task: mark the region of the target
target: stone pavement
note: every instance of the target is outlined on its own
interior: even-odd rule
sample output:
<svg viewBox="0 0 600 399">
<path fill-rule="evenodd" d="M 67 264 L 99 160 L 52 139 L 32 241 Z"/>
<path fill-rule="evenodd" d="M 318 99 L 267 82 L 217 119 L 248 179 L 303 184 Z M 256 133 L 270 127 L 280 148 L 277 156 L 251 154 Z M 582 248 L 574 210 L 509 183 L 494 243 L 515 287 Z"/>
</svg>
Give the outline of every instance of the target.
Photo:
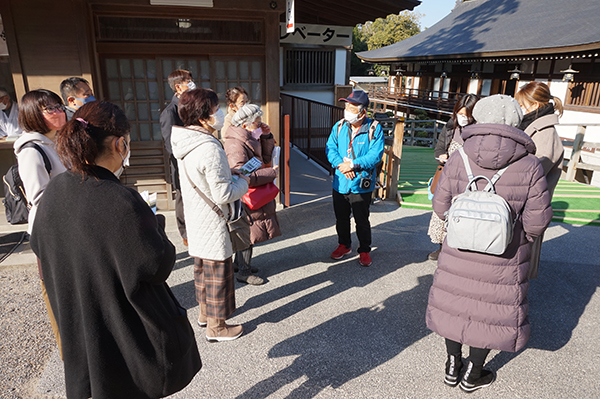
<svg viewBox="0 0 600 399">
<path fill-rule="evenodd" d="M 428 293 L 436 263 L 425 259 L 435 247 L 426 235 L 431 212 L 400 208 L 393 202 L 378 202 L 372 206 L 373 248 L 373 265 L 368 268 L 359 267 L 356 252 L 339 261 L 330 260 L 329 254 L 337 246 L 329 175 L 292 150 L 292 206 L 278 212 L 283 236 L 255 247 L 253 263 L 268 282 L 261 286 L 236 285 L 237 309 L 230 322 L 244 324 L 244 336 L 232 342 L 209 344 L 204 337 L 204 330 L 197 326 L 198 306 L 194 299 L 193 262 L 183 246 L 175 225 L 173 212 L 166 212 L 168 233 L 178 250 L 178 261 L 168 282 L 188 314 L 196 332 L 203 368 L 187 388 L 171 398 L 452 398 L 466 396 L 459 388 L 449 388 L 443 384 L 445 353 L 443 339 L 427 330 L 424 317 Z M 600 228 L 591 226 L 576 226 L 553 223 L 546 233 L 539 278 L 531 283 L 530 298 L 531 339 L 525 349 L 517 354 L 492 352 L 488 360 L 488 367 L 498 372 L 497 382 L 470 397 L 535 398 L 600 398 L 600 365 L 596 348 L 600 339 L 600 245 Z M 42 398 L 64 398 L 63 365 L 55 350 L 34 390 Z"/>
</svg>

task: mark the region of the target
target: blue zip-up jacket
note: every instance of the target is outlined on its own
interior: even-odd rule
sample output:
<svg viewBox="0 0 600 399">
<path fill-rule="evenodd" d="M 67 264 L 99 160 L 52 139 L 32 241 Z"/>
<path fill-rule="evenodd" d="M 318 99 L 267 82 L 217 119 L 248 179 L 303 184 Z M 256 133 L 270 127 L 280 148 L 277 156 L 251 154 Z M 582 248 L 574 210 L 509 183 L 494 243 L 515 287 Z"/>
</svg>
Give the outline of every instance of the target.
<svg viewBox="0 0 600 399">
<path fill-rule="evenodd" d="M 333 184 L 333 189 L 342 194 L 372 192 L 375 187 L 375 166 L 381 161 L 384 150 L 384 138 L 383 131 L 380 125 L 377 125 L 374 132 L 373 138 L 369 141 L 369 129 L 373 120 L 365 117 L 359 130 L 352 141 L 352 147 L 356 156 L 353 160 L 356 177 L 349 181 L 337 168 L 338 165 L 344 162 L 344 157 L 354 158 L 351 152 L 348 156 L 348 151 L 350 143 L 349 131 L 351 132 L 349 123 L 344 120 L 337 122 L 333 127 L 326 145 L 326 153 L 328 160 L 335 170 Z M 361 177 L 367 177 L 371 179 L 371 187 L 365 190 L 360 188 L 360 183 Z M 338 123 L 344 123 L 341 128 L 338 135 Z"/>
</svg>

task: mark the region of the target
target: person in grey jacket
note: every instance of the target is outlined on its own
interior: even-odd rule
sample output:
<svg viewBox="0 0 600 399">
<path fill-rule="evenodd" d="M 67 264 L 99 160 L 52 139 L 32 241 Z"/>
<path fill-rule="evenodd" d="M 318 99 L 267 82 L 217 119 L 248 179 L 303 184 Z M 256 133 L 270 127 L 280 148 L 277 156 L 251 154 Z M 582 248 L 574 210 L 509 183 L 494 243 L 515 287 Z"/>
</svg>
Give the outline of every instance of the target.
<svg viewBox="0 0 600 399">
<path fill-rule="evenodd" d="M 19 116 L 19 123 L 24 132 L 14 144 L 14 151 L 18 161 L 19 173 L 24 186 L 27 199 L 31 206 L 29 217 L 28 233 L 31 234 L 39 202 L 44 191 L 51 178 L 55 177 L 66 170 L 56 152 L 54 143 L 57 131 L 66 124 L 66 116 L 61 98 L 56 94 L 48 90 L 41 89 L 28 92 L 22 97 Z M 38 145 L 44 152 L 50 161 L 51 170 L 48 174 L 42 155 L 35 148 L 28 146 L 24 148 L 24 144 L 32 142 Z"/>
<path fill-rule="evenodd" d="M 463 390 L 469 392 L 491 385 L 495 379 L 494 372 L 482 369 L 490 349 L 517 352 L 525 346 L 530 334 L 527 293 L 529 284 L 527 277 L 532 241 L 544 232 L 552 217 L 549 192 L 540 161 L 535 156 L 535 143 L 523 132 L 515 127 L 521 122 L 522 114 L 518 103 L 509 96 L 495 95 L 479 101 L 474 107 L 473 115 L 477 123 L 463 129 L 464 148 L 475 176 L 481 175 L 491 178 L 499 169 L 509 166 L 495 185 L 496 193 L 508 202 L 515 222 L 513 239 L 502 256 L 450 248 L 444 240 L 430 293 L 426 314 L 427 327 L 446 339 L 447 354 L 445 384 L 457 386 L 462 368 L 461 349 L 463 344 L 471 346 L 469 360 L 460 384 Z M 434 210 L 441 219 L 449 209 L 453 198 L 464 191 L 469 182 L 461 155 L 455 152 L 448 160 L 437 187 L 433 200 Z M 487 182 L 480 178 L 476 184 L 481 191 Z"/>
<path fill-rule="evenodd" d="M 524 116 L 519 128 L 532 138 L 536 146 L 535 156 L 541 161 L 551 198 L 561 176 L 564 156 L 564 149 L 555 127 L 559 122 L 559 118 L 563 113 L 562 101 L 558 98 L 551 95 L 548 85 L 542 82 L 533 81 L 526 85 L 517 92 L 515 98 L 521 106 Z M 532 255 L 529 279 L 537 278 L 541 253 L 541 248 L 543 240 L 543 235 L 539 235 L 532 244 Z M 558 115 L 554 112 L 558 111 Z"/>
</svg>

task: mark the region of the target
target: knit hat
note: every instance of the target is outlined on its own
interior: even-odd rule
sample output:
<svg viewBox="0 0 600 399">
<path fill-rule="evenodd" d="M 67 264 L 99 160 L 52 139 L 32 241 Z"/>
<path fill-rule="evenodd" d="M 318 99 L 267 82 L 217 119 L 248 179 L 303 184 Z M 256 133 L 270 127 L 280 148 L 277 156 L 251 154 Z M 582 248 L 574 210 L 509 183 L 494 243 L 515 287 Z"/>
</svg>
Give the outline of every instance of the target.
<svg viewBox="0 0 600 399">
<path fill-rule="evenodd" d="M 473 117 L 477 123 L 503 124 L 515 127 L 519 126 L 523 117 L 523 113 L 519 104 L 515 99 L 507 95 L 497 94 L 479 100 L 475 105 L 472 112 Z"/>
<path fill-rule="evenodd" d="M 234 115 L 231 122 L 235 127 L 241 127 L 243 124 L 252 122 L 259 117 L 263 115 L 263 113 L 258 105 L 252 104 L 246 104 L 239 109 Z"/>
</svg>

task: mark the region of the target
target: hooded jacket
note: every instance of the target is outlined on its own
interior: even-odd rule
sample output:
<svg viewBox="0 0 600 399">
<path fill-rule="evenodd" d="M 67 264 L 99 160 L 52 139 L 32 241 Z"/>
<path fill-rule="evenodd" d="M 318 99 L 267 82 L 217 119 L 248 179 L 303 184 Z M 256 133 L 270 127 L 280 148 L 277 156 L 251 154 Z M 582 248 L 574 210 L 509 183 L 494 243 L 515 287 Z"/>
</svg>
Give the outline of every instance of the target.
<svg viewBox="0 0 600 399">
<path fill-rule="evenodd" d="M 18 161 L 18 166 L 19 174 L 24 186 L 27 199 L 31 205 L 28 220 L 28 233 L 31 234 L 38 206 L 43 193 L 51 178 L 55 177 L 67 170 L 60 160 L 54 146 L 54 142 L 43 134 L 32 132 L 25 132 L 14 142 L 14 152 Z M 34 143 L 40 146 L 50 161 L 51 169 L 50 175 L 47 172 L 42 155 L 33 147 L 21 148 L 28 142 Z"/>
<path fill-rule="evenodd" d="M 224 132 L 224 144 L 229 164 L 231 168 L 239 168 L 254 157 L 260 160 L 263 164 L 267 164 L 271 162 L 273 149 L 275 145 L 273 135 L 271 134 L 261 136 L 259 140 L 254 139 L 249 131 L 243 128 L 230 125 Z M 251 232 L 251 242 L 254 244 L 268 240 L 281 235 L 279 224 L 276 214 L 276 206 L 275 199 L 257 210 L 248 210 L 253 221 L 250 228 Z M 250 176 L 250 187 L 260 186 L 272 182 L 277 176 L 276 171 L 272 168 L 261 168 L 254 172 Z"/>
<path fill-rule="evenodd" d="M 464 149 L 469 159 L 474 176 L 483 175 L 490 178 L 501 168 L 510 165 L 495 185 L 496 193 L 504 198 L 511 208 L 513 219 L 519 215 L 515 223 L 513 239 L 503 254 L 499 256 L 450 248 L 445 241 L 438 259 L 438 265 L 430 292 L 426 316 L 427 326 L 441 336 L 470 346 L 515 352 L 524 347 L 530 334 L 527 293 L 529 284 L 527 277 L 531 252 L 531 241 L 544 232 L 552 217 L 549 193 L 540 161 L 533 155 L 536 149 L 532 140 L 520 130 L 506 125 L 486 124 L 476 124 L 463 128 Z M 468 183 L 467 174 L 460 154 L 456 153 L 449 158 L 438 184 L 433 200 L 433 208 L 438 216 L 444 219 L 454 197 L 464 191 Z M 479 191 L 483 189 L 487 182 L 480 178 L 477 183 Z"/>
<path fill-rule="evenodd" d="M 212 260 L 222 261 L 232 256 L 232 246 L 226 221 L 216 213 L 194 189 L 186 176 L 185 170 L 200 191 L 221 208 L 225 216 L 229 217 L 229 204 L 241 198 L 248 191 L 248 183 L 243 179 L 233 180 L 225 152 L 220 141 L 206 130 L 198 127 L 188 128 L 172 126 L 171 142 L 173 154 L 177 160 L 180 173 L 180 180 L 189 245 L 188 251 L 191 256 Z"/>
</svg>

